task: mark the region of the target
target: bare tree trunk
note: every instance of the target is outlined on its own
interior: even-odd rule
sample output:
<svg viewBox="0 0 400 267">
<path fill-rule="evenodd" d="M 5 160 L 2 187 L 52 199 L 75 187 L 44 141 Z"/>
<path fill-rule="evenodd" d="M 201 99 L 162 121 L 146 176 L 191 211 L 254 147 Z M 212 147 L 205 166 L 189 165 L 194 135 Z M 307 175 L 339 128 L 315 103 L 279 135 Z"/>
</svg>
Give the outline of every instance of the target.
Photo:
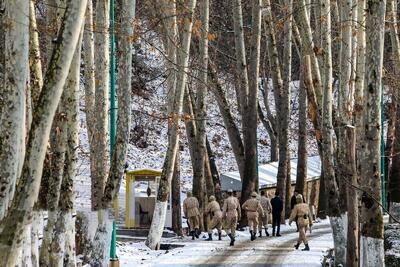
<svg viewBox="0 0 400 267">
<path fill-rule="evenodd" d="M 290 86 L 291 86 L 292 58 L 292 21 L 293 17 L 292 12 L 293 0 L 284 0 L 285 8 L 285 14 L 284 37 L 283 66 L 282 68 L 284 77 L 283 80 L 283 89 L 279 103 L 279 107 L 280 133 L 279 137 L 280 147 L 280 160 L 282 155 L 285 151 L 285 156 L 281 158 L 286 161 L 285 167 L 286 171 L 286 201 L 284 201 L 286 208 L 286 214 L 289 214 L 290 208 L 291 182 L 290 149 L 289 151 L 290 119 L 290 113 L 291 115 L 290 106 L 291 91 Z M 279 162 L 277 179 L 284 176 L 279 173 L 285 173 L 279 169 L 281 160 Z"/>
<path fill-rule="evenodd" d="M 65 12 L 64 19 L 55 48 L 46 76 L 43 89 L 40 95 L 38 105 L 35 109 L 32 125 L 27 146 L 27 151 L 21 176 L 17 191 L 19 193 L 13 198 L 12 207 L 6 217 L 1 221 L 0 248 L 0 255 L 6 265 L 14 266 L 21 251 L 21 239 L 25 234 L 25 226 L 30 223 L 33 206 L 38 196 L 40 181 L 47 142 L 49 137 L 51 125 L 58 103 L 61 97 L 63 86 L 67 77 L 69 68 L 78 39 L 83 20 L 86 1 L 69 1 Z M 21 5 L 16 9 L 20 10 Z"/>
<path fill-rule="evenodd" d="M 270 138 L 271 143 L 270 146 L 270 158 L 271 162 L 277 161 L 278 159 L 278 146 L 276 133 L 273 128 L 271 122 L 270 124 L 270 120 L 266 119 L 263 112 L 261 107 L 259 103 L 258 106 L 258 114 L 259 118 L 262 123 L 264 127 L 267 131 Z"/>
<path fill-rule="evenodd" d="M 267 32 L 267 40 L 268 56 L 269 60 L 270 68 L 272 72 L 272 81 L 274 89 L 275 95 L 275 101 L 278 105 L 277 106 L 278 113 L 276 121 L 276 125 L 278 129 L 279 155 L 279 161 L 277 181 L 277 189 L 281 194 L 282 199 L 285 204 L 286 192 L 287 162 L 286 153 L 287 151 L 285 150 L 287 142 L 287 133 L 286 129 L 283 124 L 287 121 L 281 122 L 283 114 L 279 114 L 282 112 L 282 106 L 281 101 L 284 101 L 283 97 L 284 91 L 284 83 L 282 79 L 281 68 L 277 46 L 276 42 L 275 27 L 272 22 L 273 20 L 271 8 L 271 4 L 269 0 L 264 2 L 266 6 L 265 13 L 264 26 Z M 282 218 L 286 217 L 285 216 L 283 211 Z M 286 115 L 288 119 L 289 114 L 286 114 Z"/>
<path fill-rule="evenodd" d="M 194 11 L 196 3 L 196 0 L 190 0 L 187 6 L 187 12 L 184 17 L 184 22 L 182 38 L 181 37 L 182 43 L 178 50 L 178 62 L 177 85 L 174 94 L 174 100 L 170 109 L 171 112 L 169 121 L 168 142 L 168 148 L 164 163 L 162 175 L 160 179 L 159 189 L 152 222 L 148 237 L 147 236 L 146 245 L 152 249 L 156 249 L 159 244 L 164 226 L 168 198 L 170 190 L 170 184 L 172 180 L 176 154 L 179 143 L 179 120 L 182 109 L 182 105 L 187 76 L 190 45 Z M 172 12 L 176 11 L 175 6 Z"/>
<path fill-rule="evenodd" d="M 278 133 L 277 124 L 278 124 L 276 116 L 273 115 L 270 108 L 268 90 L 268 85 L 267 80 L 265 74 L 262 81 L 263 84 L 264 82 L 264 90 L 262 90 L 263 96 L 263 100 L 266 111 L 267 119 L 269 120 L 264 119 L 264 115 L 260 109 L 259 107 L 259 116 L 264 126 L 267 130 L 271 141 L 271 156 L 270 160 L 273 162 L 278 161 L 278 155 L 279 151 L 278 144 Z M 282 82 L 281 78 L 277 77 L 280 81 L 282 84 Z M 265 23 L 264 24 L 264 28 L 266 28 Z M 268 46 L 268 42 L 267 40 L 267 44 Z M 274 87 L 275 89 L 275 85 L 274 83 Z M 267 64 L 266 61 L 265 64 Z M 275 103 L 277 102 L 276 100 Z"/>
<path fill-rule="evenodd" d="M 42 65 L 41 60 L 38 31 L 37 27 L 35 9 L 35 4 L 33 0 L 30 0 L 29 5 L 29 21 L 30 25 L 29 32 L 29 58 L 30 80 L 30 84 L 32 103 L 32 107 L 34 108 L 38 101 L 41 89 L 43 85 Z"/>
<path fill-rule="evenodd" d="M 307 161 L 308 157 L 307 142 L 307 98 L 306 85 L 304 82 L 304 74 L 305 70 L 304 69 L 306 64 L 303 63 L 303 67 L 300 71 L 299 96 L 298 104 L 299 102 L 299 122 L 298 126 L 299 130 L 298 135 L 298 150 L 297 163 L 296 186 L 296 190 L 304 196 L 307 191 L 306 185 L 307 177 Z"/>
<path fill-rule="evenodd" d="M 340 35 L 340 63 L 338 112 L 339 110 L 338 122 L 339 122 L 337 131 L 338 135 L 337 148 L 337 161 L 336 176 L 339 189 L 339 197 L 342 201 L 339 202 L 340 211 L 340 215 L 344 224 L 343 239 L 340 241 L 346 243 L 347 229 L 346 223 L 348 218 L 347 213 L 347 189 L 348 185 L 344 181 L 351 177 L 348 170 L 352 168 L 348 166 L 349 162 L 347 157 L 350 141 L 347 137 L 345 125 L 351 125 L 353 106 L 353 89 L 351 85 L 352 65 L 353 65 L 352 58 L 352 36 L 353 32 L 352 25 L 352 0 L 342 0 L 340 3 L 340 30 L 341 28 Z M 343 258 L 338 260 L 335 256 L 335 261 L 344 265 L 346 265 L 346 253 L 344 253 Z M 342 248 L 345 244 L 336 244 Z"/>
<path fill-rule="evenodd" d="M 382 210 L 379 204 L 381 200 L 380 158 L 380 146 L 381 124 L 381 108 L 380 104 L 382 85 L 383 48 L 384 42 L 384 21 L 386 5 L 386 1 L 371 0 L 367 2 L 366 31 L 366 66 L 364 96 L 364 115 L 363 113 L 364 129 L 363 134 L 364 152 L 361 171 L 360 182 L 361 187 L 364 191 L 361 200 L 361 213 L 360 217 L 361 225 L 360 260 L 361 266 L 384 266 L 383 229 L 383 217 Z"/>
<path fill-rule="evenodd" d="M 92 174 L 96 173 L 95 158 L 95 144 L 94 146 L 95 120 L 94 112 L 95 104 L 95 83 L 94 46 L 94 39 L 93 16 L 93 5 L 92 0 L 88 0 L 85 17 L 85 28 L 83 38 L 84 66 L 84 70 L 85 106 L 86 124 L 90 154 L 90 173 Z"/>
<path fill-rule="evenodd" d="M 346 166 L 346 175 L 345 179 L 347 180 L 346 184 L 347 204 L 348 212 L 347 239 L 346 266 L 353 267 L 359 266 L 359 248 L 358 244 L 359 226 L 358 201 L 358 193 L 355 186 L 358 186 L 356 164 L 356 144 L 355 127 L 346 127 L 347 157 L 348 164 Z"/>
<path fill-rule="evenodd" d="M 109 175 L 103 197 L 103 208 L 110 208 L 119 190 L 125 167 L 129 139 L 131 120 L 131 107 L 132 69 L 132 37 L 134 34 L 133 22 L 135 18 L 136 1 L 127 0 L 122 1 L 121 10 L 122 12 L 121 17 L 122 23 L 120 31 L 123 37 L 119 39 L 119 70 L 118 72 L 119 76 L 118 80 L 119 84 L 118 97 L 118 108 L 117 129 L 114 149 L 112 153 L 112 160 Z"/>
<path fill-rule="evenodd" d="M 108 125 L 109 93 L 110 80 L 109 67 L 110 54 L 109 51 L 109 17 L 110 5 L 109 0 L 99 0 L 96 4 L 96 15 L 95 22 L 96 28 L 94 36 L 95 38 L 95 46 L 96 48 L 94 56 L 96 70 L 95 75 L 96 86 L 95 95 L 94 113 L 96 114 L 95 126 L 93 131 L 94 139 L 92 143 L 94 147 L 93 149 L 94 154 L 91 154 L 90 159 L 95 165 L 94 171 L 91 175 L 92 181 L 91 199 L 92 203 L 92 210 L 97 210 L 101 209 L 102 199 L 107 178 L 108 155 L 107 142 Z"/>
<path fill-rule="evenodd" d="M 193 195 L 198 199 L 200 210 L 200 218 L 202 218 L 203 210 L 205 200 L 204 189 L 203 191 L 205 181 L 203 171 L 204 173 L 204 165 L 200 167 L 200 162 L 202 161 L 199 156 L 200 156 L 199 146 L 197 136 L 197 124 L 195 120 L 192 95 L 189 91 L 189 86 L 187 85 L 185 89 L 183 109 L 186 117 L 190 118 L 185 120 L 186 135 L 188 140 L 189 147 L 192 165 L 193 174 L 192 187 Z M 200 229 L 204 231 L 204 225 L 202 220 L 200 219 Z"/>
<path fill-rule="evenodd" d="M 217 166 L 215 162 L 215 157 L 207 137 L 206 136 L 206 140 L 207 154 L 209 163 L 214 186 L 215 195 L 217 200 L 220 204 L 221 205 L 223 204 L 223 200 L 222 196 L 221 187 L 220 178 Z"/>
<path fill-rule="evenodd" d="M 181 197 L 180 176 L 180 153 L 178 149 L 176 156 L 174 170 L 173 178 L 172 179 L 172 202 L 171 200 L 172 206 L 172 228 L 175 233 L 179 236 L 183 236 L 182 228 L 181 201 Z"/>
<path fill-rule="evenodd" d="M 30 0 L 29 5 L 29 59 L 30 81 L 30 87 L 31 97 L 30 102 L 31 104 L 29 128 L 28 130 L 29 132 L 32 121 L 32 115 L 33 109 L 37 104 L 43 84 L 43 78 L 41 58 L 38 31 L 37 27 L 35 9 L 35 5 L 34 1 Z M 31 226 L 31 261 L 33 267 L 39 267 L 39 260 L 40 256 L 39 251 L 39 232 L 43 229 L 40 229 L 43 218 L 41 211 L 33 211 L 33 218 Z"/>
<path fill-rule="evenodd" d="M 247 69 L 246 52 L 244 34 L 243 22 L 242 7 L 241 0 L 235 0 L 233 3 L 233 16 L 234 32 L 235 44 L 236 66 L 236 71 L 239 94 L 240 106 L 241 107 L 240 114 L 244 115 L 247 104 L 247 100 L 249 92 L 249 82 Z"/>
<path fill-rule="evenodd" d="M 205 170 L 206 154 L 206 123 L 207 117 L 206 100 L 207 92 L 208 70 L 208 46 L 209 24 L 209 0 L 205 0 L 200 3 L 202 25 L 201 30 L 200 50 L 201 64 L 202 68 L 200 70 L 200 82 L 197 95 L 196 111 L 195 113 L 197 130 L 196 141 L 197 150 L 198 156 L 197 154 L 198 159 L 197 163 L 199 166 L 198 170 L 202 173 L 194 174 L 192 179 L 197 179 L 201 181 L 205 184 L 206 180 Z"/>
<path fill-rule="evenodd" d="M 229 105 L 224 92 L 220 83 L 217 76 L 216 70 L 214 65 L 210 62 L 209 66 L 209 70 L 210 80 L 214 86 L 214 90 L 212 90 L 216 100 L 226 128 L 228 136 L 235 158 L 239 171 L 241 178 L 243 177 L 244 169 L 244 146 L 240 134 L 240 132 L 231 113 Z"/>
<path fill-rule="evenodd" d="M 395 138 L 393 150 L 392 166 L 390 172 L 390 181 L 389 185 L 390 191 L 390 212 L 398 219 L 400 219 L 400 161 L 400 108 L 400 104 L 397 103 L 396 114 Z M 398 97 L 400 95 L 398 92 L 397 95 Z"/>
<path fill-rule="evenodd" d="M 60 184 L 60 192 L 57 201 L 57 206 L 56 210 L 57 216 L 57 221 L 53 233 L 53 238 L 51 246 L 50 266 L 75 266 L 75 241 L 71 244 L 69 240 L 75 240 L 75 231 L 68 231 L 72 227 L 74 230 L 75 224 L 72 215 L 74 208 L 74 202 L 75 198 L 74 189 L 74 184 L 77 168 L 77 148 L 79 145 L 79 92 L 80 70 L 81 48 L 81 38 L 80 36 L 74 55 L 64 89 L 64 93 L 61 105 L 65 111 L 65 123 L 67 131 L 65 159 L 63 165 L 64 170 L 62 180 L 62 184 Z"/>
<path fill-rule="evenodd" d="M 392 94 L 394 94 L 393 101 L 395 103 L 395 112 L 394 116 L 395 120 L 394 122 L 395 126 L 394 135 L 392 165 L 390 172 L 390 181 L 389 185 L 390 191 L 390 211 L 396 218 L 400 218 L 400 165 L 400 104 L 398 104 L 400 94 L 396 91 Z M 400 71 L 400 43 L 398 35 L 397 12 L 397 3 L 393 0 L 389 0 L 388 5 L 388 16 L 390 20 L 391 18 L 390 28 L 392 47 L 395 60 L 396 72 Z M 390 128 L 388 128 L 388 136 L 390 131 Z"/>
<path fill-rule="evenodd" d="M 258 114 L 257 110 L 258 106 L 259 76 L 260 49 L 261 31 L 261 10 L 262 0 L 252 0 L 252 30 L 250 42 L 250 60 L 248 72 L 249 80 L 247 80 L 248 95 L 245 102 L 242 103 L 242 117 L 244 149 L 245 153 L 244 176 L 242 182 L 242 189 L 241 202 L 244 203 L 250 196 L 253 191 L 258 190 L 258 177 L 257 162 L 258 158 L 257 151 L 257 136 Z M 243 84 L 242 89 L 243 90 L 247 87 Z M 247 82 L 246 81 L 246 77 L 244 77 L 243 83 Z M 237 59 L 241 57 L 237 52 Z M 241 63 L 246 65 L 246 60 Z M 240 54 L 245 53 L 245 51 L 241 51 Z"/>
<path fill-rule="evenodd" d="M 345 240 L 343 220 L 340 213 L 339 206 L 339 190 L 335 179 L 334 162 L 333 133 L 332 118 L 332 99 L 333 95 L 332 90 L 332 68 L 331 45 L 331 28 L 330 5 L 330 1 L 324 0 L 321 4 L 321 12 L 326 20 L 323 25 L 323 35 L 324 63 L 326 72 L 325 75 L 325 85 L 323 107 L 323 120 L 322 135 L 323 155 L 322 159 L 324 168 L 325 188 L 328 195 L 328 215 L 329 215 L 332 228 L 335 248 L 335 265 L 341 264 L 345 266 L 345 247 L 344 249 Z"/>
<path fill-rule="evenodd" d="M 1 133 L 0 146 L 0 220 L 4 218 L 13 198 L 17 181 L 21 174 L 22 165 L 24 160 L 25 142 L 26 131 L 25 128 L 25 110 L 26 102 L 25 95 L 28 73 L 29 29 L 29 2 L 25 1 L 11 1 L 5 0 L 3 9 L 4 15 L 1 15 L 5 25 L 11 21 L 17 20 L 20 23 L 13 23 L 4 29 L 4 64 L 2 66 L 4 73 L 3 83 L 0 86 L 0 95 L 2 96 L 0 100 L 0 127 Z"/>
</svg>

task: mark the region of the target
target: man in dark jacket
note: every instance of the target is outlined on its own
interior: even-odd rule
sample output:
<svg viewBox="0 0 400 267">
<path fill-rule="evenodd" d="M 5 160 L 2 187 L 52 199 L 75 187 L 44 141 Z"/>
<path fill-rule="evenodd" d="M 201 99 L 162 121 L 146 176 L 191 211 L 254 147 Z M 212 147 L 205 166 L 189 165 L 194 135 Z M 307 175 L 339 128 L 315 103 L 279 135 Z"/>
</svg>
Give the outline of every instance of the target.
<svg viewBox="0 0 400 267">
<path fill-rule="evenodd" d="M 280 229 L 281 213 L 283 210 L 283 202 L 281 198 L 280 197 L 280 192 L 278 191 L 275 192 L 275 197 L 271 200 L 272 212 L 272 225 L 273 231 L 272 235 L 275 236 L 275 227 L 277 227 L 276 236 L 281 236 L 280 233 Z"/>
</svg>

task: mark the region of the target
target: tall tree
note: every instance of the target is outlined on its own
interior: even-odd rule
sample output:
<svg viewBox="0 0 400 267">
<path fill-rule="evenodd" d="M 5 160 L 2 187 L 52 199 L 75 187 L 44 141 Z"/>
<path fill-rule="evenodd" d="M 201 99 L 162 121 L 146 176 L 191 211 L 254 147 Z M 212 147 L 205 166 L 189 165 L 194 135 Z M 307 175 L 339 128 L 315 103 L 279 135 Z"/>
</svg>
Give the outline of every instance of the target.
<svg viewBox="0 0 400 267">
<path fill-rule="evenodd" d="M 153 218 L 150 230 L 146 240 L 146 244 L 149 248 L 154 249 L 159 245 L 160 240 L 164 226 L 168 199 L 170 190 L 170 184 L 172 180 L 173 173 L 180 136 L 179 131 L 179 123 L 180 115 L 182 112 L 182 105 L 187 78 L 189 55 L 193 22 L 193 16 L 196 4 L 196 0 L 190 0 L 187 5 L 185 14 L 183 16 L 183 22 L 181 44 L 177 50 L 177 66 L 178 70 L 176 78 L 176 87 L 174 93 L 173 102 L 169 102 L 169 111 L 170 111 L 168 123 L 169 123 L 168 138 L 168 147 L 163 167 L 163 171 L 160 180 L 156 204 L 155 206 Z M 173 17 L 176 13 L 176 7 L 174 2 L 168 2 L 167 7 L 169 4 L 169 12 L 173 12 Z M 171 37 L 170 32 L 167 36 Z"/>
<path fill-rule="evenodd" d="M 96 4 L 96 13 L 94 25 L 96 25 L 94 44 L 96 48 L 94 56 L 94 63 L 96 68 L 95 75 L 96 88 L 95 93 L 94 113 L 96 114 L 96 118 L 93 133 L 94 142 L 92 142 L 93 148 L 93 153 L 90 160 L 94 162 L 95 166 L 91 174 L 92 182 L 91 198 L 92 204 L 92 209 L 97 210 L 101 209 L 102 198 L 107 178 L 108 154 L 107 156 L 108 110 L 109 105 L 108 100 L 110 83 L 109 64 L 110 59 L 109 46 L 110 0 L 99 0 Z M 101 214 L 99 217 L 101 223 Z"/>
<path fill-rule="evenodd" d="M 302 59 L 303 68 L 300 70 L 299 93 L 299 97 L 298 101 L 299 105 L 299 111 L 298 134 L 298 141 L 297 162 L 296 185 L 296 189 L 300 194 L 304 195 L 307 191 L 306 185 L 307 177 L 307 161 L 308 157 L 307 142 L 307 93 L 305 88 L 306 84 L 304 81 L 305 77 L 305 72 L 304 68 L 308 65 L 303 63 L 305 59 Z"/>
<path fill-rule="evenodd" d="M 397 90 L 395 90 L 393 100 L 394 98 L 395 108 L 396 112 L 394 116 L 395 121 L 394 122 L 395 126 L 393 148 L 392 166 L 390 170 L 390 178 L 389 182 L 390 194 L 390 212 L 396 216 L 394 217 L 400 218 L 400 161 L 400 106 L 398 102 L 400 98 L 400 95 Z M 395 61 L 395 68 L 398 73 L 400 70 L 400 43 L 398 35 L 397 8 L 397 3 L 393 0 L 389 0 L 388 5 L 388 16 L 391 21 L 390 26 L 390 33 L 393 53 Z"/>
<path fill-rule="evenodd" d="M 0 127 L 2 134 L 0 140 L 0 186 L 1 190 L 0 199 L 0 220 L 5 216 L 13 198 L 17 181 L 21 173 L 24 156 L 25 145 L 25 123 L 20 123 L 25 121 L 25 93 L 28 75 L 27 62 L 28 64 L 29 38 L 29 6 L 27 1 L 4 1 L 3 5 L 4 11 L 1 17 L 3 24 L 1 32 L 3 38 L 2 42 L 4 47 L 1 53 L 4 58 L 2 63 L 3 77 L 0 87 L 1 102 L 0 103 Z"/>
<path fill-rule="evenodd" d="M 199 79 L 200 81 L 197 95 L 195 108 L 197 132 L 196 133 L 196 157 L 199 157 L 196 161 L 196 168 L 193 169 L 193 189 L 196 182 L 200 183 L 199 184 L 198 188 L 202 190 L 201 185 L 205 185 L 205 172 L 206 148 L 206 125 L 207 119 L 206 98 L 207 92 L 208 70 L 208 53 L 209 19 L 209 0 L 204 0 L 200 2 L 201 20 L 201 25 L 200 54 L 201 69 L 199 71 Z M 192 190 L 195 196 L 200 196 L 200 190 Z"/>
<path fill-rule="evenodd" d="M 30 223 L 33 206 L 38 196 L 44 158 L 52 121 L 59 101 L 61 97 L 62 91 L 79 37 L 79 33 L 82 26 L 86 1 L 68 1 L 64 16 L 63 21 L 48 70 L 45 77 L 45 81 L 39 99 L 38 104 L 34 111 L 32 124 L 27 145 L 27 149 L 21 174 L 17 189 L 7 216 L 1 221 L 0 250 L 1 257 L 6 265 L 14 266 L 21 252 L 21 239 L 24 235 L 26 228 L 25 226 Z M 14 9 L 9 9 L 9 11 L 21 10 L 22 3 L 15 3 L 12 0 L 12 4 L 17 4 Z M 27 2 L 26 11 L 22 16 L 27 18 L 28 10 Z"/>
<path fill-rule="evenodd" d="M 382 210 L 378 203 L 381 202 L 380 156 L 381 114 L 381 94 L 383 85 L 382 80 L 383 55 L 384 37 L 384 21 L 386 6 L 386 1 L 371 0 L 367 1 L 366 16 L 366 57 L 365 80 L 364 93 L 363 130 L 363 138 L 362 142 L 364 143 L 361 167 L 360 185 L 364 192 L 361 198 L 361 212 L 360 217 L 361 225 L 360 256 L 360 262 L 361 266 L 384 266 L 383 231 L 383 217 Z"/>
<path fill-rule="evenodd" d="M 280 95 L 278 111 L 279 110 L 279 151 L 279 162 L 277 180 L 284 179 L 286 180 L 285 196 L 284 201 L 286 208 L 286 214 L 289 215 L 290 209 L 290 203 L 289 201 L 291 192 L 291 174 L 289 141 L 290 127 L 290 109 L 292 66 L 292 38 L 293 0 L 285 0 L 284 3 L 285 6 L 284 11 L 285 20 L 284 31 L 284 45 L 282 66 L 283 74 L 283 91 L 279 93 Z M 283 168 L 287 169 L 284 172 Z"/>
<path fill-rule="evenodd" d="M 321 4 L 321 12 L 325 19 L 322 29 L 322 40 L 324 52 L 325 79 L 323 103 L 323 119 L 322 138 L 323 154 L 322 158 L 323 164 L 325 183 L 325 188 L 328 195 L 328 217 L 329 215 L 332 228 L 335 247 L 335 265 L 340 264 L 345 265 L 345 253 L 346 251 L 344 245 L 346 241 L 344 233 L 345 231 L 339 208 L 339 191 L 335 176 L 334 163 L 333 131 L 332 118 L 333 93 L 332 90 L 332 68 L 331 39 L 331 20 L 330 1 L 324 0 Z"/>
<path fill-rule="evenodd" d="M 241 96 L 242 116 L 242 126 L 244 145 L 245 158 L 244 165 L 244 174 L 242 184 L 242 191 L 241 200 L 242 202 L 246 201 L 254 190 L 258 191 L 257 146 L 258 104 L 259 80 L 260 45 L 261 35 L 261 0 L 252 0 L 252 28 L 250 40 L 250 59 L 248 69 L 248 75 L 244 74 L 243 80 L 241 79 L 242 84 L 241 89 L 245 95 Z M 235 52 L 237 53 L 238 64 L 245 64 L 241 66 L 237 65 L 237 71 L 244 71 L 247 73 L 246 69 L 245 50 L 243 37 L 240 33 L 241 37 L 236 40 L 244 44 L 240 46 L 240 50 Z M 243 22 L 239 16 L 237 16 L 235 24 L 243 25 Z M 239 9 L 241 9 L 239 2 L 241 1 L 237 1 L 237 13 L 241 13 Z M 250 79 L 246 79 L 247 75 Z"/>
</svg>

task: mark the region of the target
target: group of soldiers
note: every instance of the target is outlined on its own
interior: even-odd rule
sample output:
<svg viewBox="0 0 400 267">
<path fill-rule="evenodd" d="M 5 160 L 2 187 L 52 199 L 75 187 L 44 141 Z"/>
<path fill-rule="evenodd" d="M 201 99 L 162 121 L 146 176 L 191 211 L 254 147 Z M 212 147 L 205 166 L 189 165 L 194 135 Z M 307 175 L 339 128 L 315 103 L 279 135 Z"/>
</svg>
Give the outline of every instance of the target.
<svg viewBox="0 0 400 267">
<path fill-rule="evenodd" d="M 251 242 L 256 239 L 257 229 L 259 233 L 259 237 L 262 237 L 262 231 L 264 226 L 265 235 L 269 237 L 268 228 L 269 215 L 272 213 L 272 236 L 281 236 L 280 231 L 281 215 L 284 206 L 279 192 L 275 191 L 275 197 L 270 200 L 263 190 L 259 199 L 257 193 L 253 192 L 250 198 L 244 202 L 242 206 L 232 190 L 227 190 L 227 197 L 224 201 L 222 211 L 219 204 L 214 196 L 209 196 L 209 201 L 205 209 L 205 214 L 210 216 L 207 226 L 208 236 L 208 241 L 212 241 L 212 231 L 216 228 L 218 232 L 218 240 L 221 240 L 221 233 L 224 219 L 225 221 L 224 227 L 230 239 L 230 246 L 234 246 L 235 240 L 235 234 L 238 221 L 241 217 L 242 209 L 246 212 L 247 219 L 251 237 L 250 238 Z M 298 228 L 299 238 L 295 248 L 298 249 L 302 241 L 305 245 L 305 250 L 309 250 L 308 243 L 305 234 L 309 223 L 311 224 L 308 205 L 306 204 L 302 195 L 296 191 L 291 201 L 292 211 L 289 220 L 289 226 L 294 220 Z M 192 239 L 199 238 L 199 219 L 200 215 L 198 199 L 188 192 L 187 197 L 183 203 L 183 208 L 184 214 L 188 221 L 189 233 L 192 237 Z"/>
</svg>

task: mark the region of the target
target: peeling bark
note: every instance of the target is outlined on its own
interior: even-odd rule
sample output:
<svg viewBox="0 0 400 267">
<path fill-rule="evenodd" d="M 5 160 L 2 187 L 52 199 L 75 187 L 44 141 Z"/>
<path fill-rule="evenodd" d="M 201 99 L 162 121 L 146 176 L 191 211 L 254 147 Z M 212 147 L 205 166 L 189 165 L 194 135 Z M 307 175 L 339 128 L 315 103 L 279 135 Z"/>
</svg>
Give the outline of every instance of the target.
<svg viewBox="0 0 400 267">
<path fill-rule="evenodd" d="M 366 17 L 366 65 L 364 93 L 363 132 L 363 156 L 360 180 L 360 184 L 364 192 L 361 198 L 361 212 L 360 216 L 361 226 L 361 245 L 360 262 L 361 266 L 373 264 L 373 266 L 384 266 L 383 237 L 383 216 L 381 207 L 375 201 L 381 202 L 380 156 L 381 126 L 381 108 L 380 104 L 382 85 L 383 50 L 384 40 L 384 21 L 386 5 L 386 1 L 370 0 L 367 2 Z"/>
<path fill-rule="evenodd" d="M 17 181 L 20 176 L 24 158 L 26 132 L 25 127 L 25 109 L 26 103 L 25 94 L 28 75 L 29 27 L 29 2 L 25 1 L 7 1 L 4 1 L 4 14 L 1 15 L 4 24 L 9 25 L 4 28 L 4 58 L 3 81 L 0 85 L 0 123 L 1 136 L 0 139 L 0 220 L 5 217 L 14 195 Z"/>
<path fill-rule="evenodd" d="M 77 43 L 84 16 L 84 9 L 86 5 L 86 0 L 77 2 L 75 1 L 68 1 L 63 21 L 56 44 L 39 99 L 38 104 L 34 112 L 32 125 L 27 146 L 27 151 L 20 180 L 12 204 L 10 211 L 5 218 L 1 221 L 0 248 L 0 256 L 6 265 L 14 265 L 21 251 L 21 238 L 25 236 L 26 225 L 30 224 L 32 217 L 32 212 L 33 206 L 38 196 L 43 164 L 52 121 L 59 101 L 61 97 L 62 91 Z"/>
<path fill-rule="evenodd" d="M 96 114 L 96 118 L 93 132 L 94 142 L 92 142 L 94 155 L 91 152 L 90 161 L 95 163 L 94 171 L 91 175 L 92 181 L 91 196 L 92 206 L 92 210 L 96 210 L 101 209 L 102 199 L 107 179 L 108 153 L 107 140 L 108 127 L 109 93 L 110 82 L 109 63 L 110 59 L 109 46 L 109 22 L 110 4 L 109 0 L 100 0 L 96 2 L 95 34 L 94 33 L 96 50 L 94 55 L 95 67 L 96 65 L 95 78 L 96 86 L 95 95 L 94 114 Z"/>
</svg>

